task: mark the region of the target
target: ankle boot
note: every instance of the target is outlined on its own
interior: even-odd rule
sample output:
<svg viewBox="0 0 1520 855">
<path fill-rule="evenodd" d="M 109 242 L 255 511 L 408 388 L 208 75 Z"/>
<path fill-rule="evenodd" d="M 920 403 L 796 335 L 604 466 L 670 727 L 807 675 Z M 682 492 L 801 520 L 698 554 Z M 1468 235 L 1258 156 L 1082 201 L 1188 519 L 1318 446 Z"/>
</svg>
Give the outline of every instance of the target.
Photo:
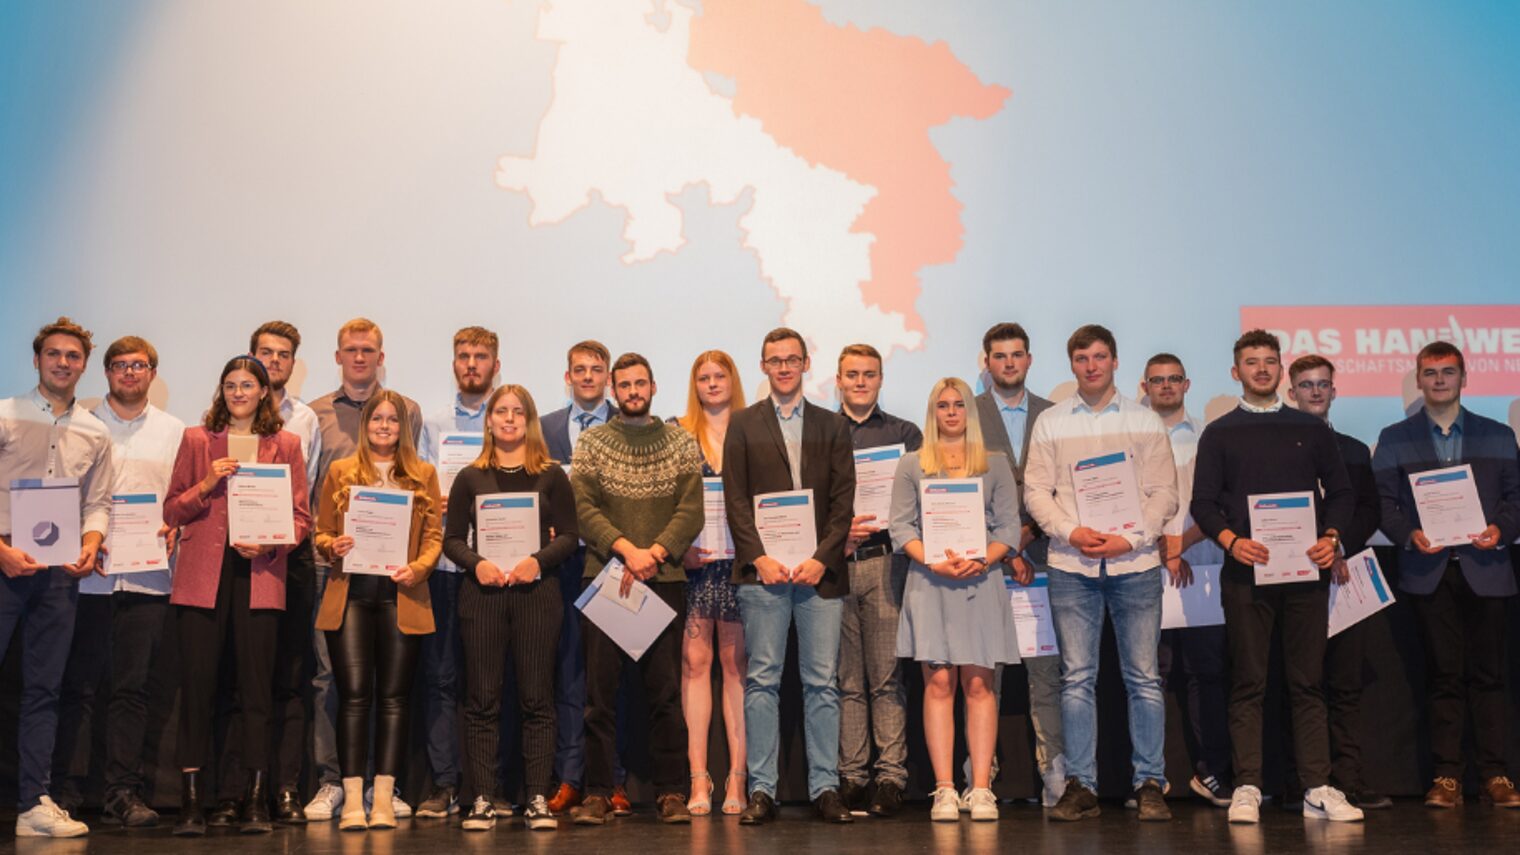
<svg viewBox="0 0 1520 855">
<path fill-rule="evenodd" d="M 344 792 L 344 799 L 339 824 L 339 830 L 364 830 L 368 828 L 364 807 L 364 779 L 360 777 L 344 777 L 342 781 Z"/>
<path fill-rule="evenodd" d="M 267 787 L 267 774 L 262 771 L 254 771 L 251 776 L 240 825 L 240 831 L 245 834 L 268 833 L 272 830 L 269 808 L 269 797 Z"/>
<path fill-rule="evenodd" d="M 174 836 L 200 836 L 206 833 L 206 817 L 201 799 L 199 775 L 198 771 L 182 772 L 182 806 L 172 832 Z"/>
<path fill-rule="evenodd" d="M 373 793 L 368 826 L 372 829 L 392 829 L 396 827 L 396 820 L 393 801 L 395 776 L 376 774 L 373 783 Z"/>
</svg>

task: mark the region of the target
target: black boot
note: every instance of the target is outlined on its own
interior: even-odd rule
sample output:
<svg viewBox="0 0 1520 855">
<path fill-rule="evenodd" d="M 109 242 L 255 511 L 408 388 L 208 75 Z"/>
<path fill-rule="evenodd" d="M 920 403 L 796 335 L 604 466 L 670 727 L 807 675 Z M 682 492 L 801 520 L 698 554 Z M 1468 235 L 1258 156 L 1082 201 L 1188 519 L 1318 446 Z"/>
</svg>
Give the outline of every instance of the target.
<svg viewBox="0 0 1520 855">
<path fill-rule="evenodd" d="M 268 833 L 272 830 L 267 789 L 266 772 L 257 771 L 252 774 L 241 820 L 240 832 L 245 834 Z"/>
<path fill-rule="evenodd" d="M 182 806 L 172 832 L 176 836 L 203 836 L 206 831 L 206 819 L 200 793 L 199 771 L 182 772 Z"/>
</svg>

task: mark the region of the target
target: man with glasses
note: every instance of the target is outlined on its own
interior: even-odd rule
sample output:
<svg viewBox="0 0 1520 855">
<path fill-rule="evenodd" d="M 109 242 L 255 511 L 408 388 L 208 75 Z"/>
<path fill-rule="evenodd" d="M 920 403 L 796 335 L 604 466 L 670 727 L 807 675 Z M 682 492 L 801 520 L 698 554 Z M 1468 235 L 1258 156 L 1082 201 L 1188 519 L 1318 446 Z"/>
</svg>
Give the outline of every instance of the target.
<svg viewBox="0 0 1520 855">
<path fill-rule="evenodd" d="M 75 624 L 79 579 L 94 572 L 109 524 L 113 470 L 111 438 L 105 425 L 78 402 L 75 392 L 92 347 L 91 333 L 64 316 L 42 328 L 32 342 L 38 385 L 26 395 L 0 400 L 0 660 L 18 627 L 25 650 L 19 707 L 17 837 L 76 837 L 88 833 L 88 827 L 54 803 L 49 794 L 51 764 L 58 720 L 58 698 Z M 68 479 L 78 484 L 81 538 L 76 559 L 64 565 L 46 566 L 13 542 L 12 522 L 17 482 L 38 482 L 42 479 Z M 73 544 L 63 544 L 72 555 Z"/>
<path fill-rule="evenodd" d="M 168 609 L 171 569 L 136 572 L 115 564 L 104 549 L 100 570 L 81 581 L 73 641 L 63 680 L 53 776 L 57 803 L 68 811 L 78 810 L 91 761 L 95 712 L 106 713 L 104 821 L 132 828 L 156 826 L 159 816 L 143 801 L 143 756 L 147 725 L 148 680 L 156 658 Z M 103 357 L 109 392 L 91 413 L 107 427 L 111 439 L 114 470 L 113 497 L 152 496 L 163 502 L 185 426 L 183 422 L 148 402 L 149 389 L 156 378 L 158 355 L 152 344 L 134 335 L 113 341 Z M 172 557 L 176 531 L 162 526 L 166 550 Z M 102 708 L 96 704 L 98 690 L 106 702 Z"/>
<path fill-rule="evenodd" d="M 838 793 L 839 699 L 836 681 L 844 595 L 850 592 L 844 550 L 853 517 L 855 470 L 849 428 L 843 417 L 805 401 L 802 381 L 810 365 L 803 336 L 787 327 L 768 332 L 762 344 L 761 369 L 770 382 L 770 395 L 733 416 L 724 444 L 724 493 L 727 516 L 735 548 L 734 573 L 748 653 L 745 717 L 751 795 L 740 824 L 759 825 L 775 819 L 779 748 L 779 691 L 786 658 L 788 631 L 795 622 L 803 696 L 809 795 L 821 820 L 836 823 L 852 822 L 851 813 Z M 768 494 L 810 490 L 817 546 L 807 558 L 790 566 L 770 555 L 756 525 L 755 499 Z"/>
<path fill-rule="evenodd" d="M 1227 638 L 1223 625 L 1163 630 L 1159 652 L 1160 673 L 1165 682 L 1180 671 L 1186 690 L 1186 717 L 1191 737 L 1187 747 L 1196 750 L 1189 787 L 1194 793 L 1218 807 L 1229 807 L 1231 794 L 1228 784 L 1230 749 L 1227 710 Z M 1195 460 L 1204 421 L 1186 411 L 1185 400 L 1191 385 L 1179 356 L 1160 352 L 1147 360 L 1140 392 L 1166 427 L 1176 467 L 1180 510 L 1167 522 L 1160 545 L 1170 584 L 1180 588 L 1194 583 L 1193 567 L 1223 564 L 1223 553 L 1216 544 L 1204 536 L 1189 512 Z"/>
</svg>

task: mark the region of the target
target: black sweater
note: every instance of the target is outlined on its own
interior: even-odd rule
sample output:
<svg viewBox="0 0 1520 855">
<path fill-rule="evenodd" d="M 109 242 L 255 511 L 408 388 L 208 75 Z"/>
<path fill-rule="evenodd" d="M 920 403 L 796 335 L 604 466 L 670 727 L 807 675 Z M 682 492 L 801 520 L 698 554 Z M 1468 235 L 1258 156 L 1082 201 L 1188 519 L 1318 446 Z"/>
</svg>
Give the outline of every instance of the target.
<svg viewBox="0 0 1520 855">
<path fill-rule="evenodd" d="M 1370 450 L 1366 444 L 1348 435 L 1337 432 L 1336 438 L 1355 496 L 1355 508 L 1351 521 L 1345 529 L 1341 530 L 1341 540 L 1345 553 L 1348 557 L 1362 551 L 1380 527 L 1381 513 L 1381 503 L 1372 467 Z"/>
<path fill-rule="evenodd" d="M 1199 440 L 1190 511 L 1203 533 L 1217 541 L 1226 529 L 1245 537 L 1250 537 L 1248 495 L 1318 490 L 1316 509 L 1320 535 L 1333 527 L 1344 537 L 1353 520 L 1356 498 L 1334 433 L 1325 421 L 1285 406 L 1273 413 L 1253 413 L 1239 407 L 1208 425 Z M 1252 568 L 1226 556 L 1224 575 L 1239 583 L 1255 584 Z"/>
<path fill-rule="evenodd" d="M 536 476 L 522 471 L 510 472 L 496 468 L 486 470 L 470 466 L 461 471 L 454 481 L 448 498 L 447 519 L 443 548 L 446 556 L 473 579 L 475 567 L 484 559 L 475 549 L 477 543 L 474 529 L 476 497 L 496 493 L 539 493 L 540 549 L 533 554 L 545 576 L 574 554 L 578 546 L 578 525 L 573 491 L 568 476 L 555 464 Z M 512 567 L 500 567 L 502 573 L 511 573 Z"/>
</svg>

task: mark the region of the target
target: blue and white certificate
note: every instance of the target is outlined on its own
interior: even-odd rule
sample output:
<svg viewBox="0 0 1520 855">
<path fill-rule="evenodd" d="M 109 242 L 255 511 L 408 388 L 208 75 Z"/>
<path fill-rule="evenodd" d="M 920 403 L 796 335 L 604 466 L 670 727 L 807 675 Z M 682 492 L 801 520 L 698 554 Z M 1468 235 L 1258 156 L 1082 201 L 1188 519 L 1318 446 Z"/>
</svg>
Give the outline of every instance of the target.
<svg viewBox="0 0 1520 855">
<path fill-rule="evenodd" d="M 1260 585 L 1308 581 L 1318 579 L 1319 569 L 1307 556 L 1307 552 L 1318 540 L 1314 496 L 1311 491 L 1248 495 L 1250 538 L 1264 545 L 1269 551 L 1268 563 L 1254 566 L 1255 584 Z"/>
<path fill-rule="evenodd" d="M 857 450 L 853 453 L 856 469 L 856 487 L 853 504 L 854 516 L 871 516 L 875 519 L 870 524 L 879 529 L 887 528 L 890 517 L 890 507 L 892 487 L 898 463 L 905 454 L 905 445 L 898 444 Z"/>
<path fill-rule="evenodd" d="M 437 469 L 442 497 L 446 499 L 458 474 L 476 460 L 482 452 L 484 441 L 483 432 L 445 432 L 439 435 L 437 453 Z"/>
<path fill-rule="evenodd" d="M 1029 586 L 1020 585 L 1011 575 L 1004 575 L 1005 588 L 1009 596 L 1021 658 L 1026 659 L 1059 654 L 1059 646 L 1055 632 L 1049 597 L 1047 573 L 1037 573 Z"/>
<path fill-rule="evenodd" d="M 704 527 L 694 545 L 710 552 L 701 558 L 705 562 L 733 559 L 736 554 L 726 516 L 725 496 L 721 477 L 703 478 L 703 489 Z"/>
<path fill-rule="evenodd" d="M 236 472 L 227 479 L 227 495 L 229 522 L 229 544 L 295 545 L 290 466 L 284 464 L 240 463 Z"/>
<path fill-rule="evenodd" d="M 766 555 L 783 565 L 791 575 L 801 563 L 811 557 L 817 549 L 817 537 L 813 503 L 814 497 L 811 489 L 756 495 L 753 500 L 755 524 Z"/>
<path fill-rule="evenodd" d="M 1345 560 L 1350 577 L 1345 584 L 1331 584 L 1329 591 L 1329 607 L 1328 636 L 1332 637 L 1394 603 L 1395 599 L 1372 549 L 1368 548 Z"/>
<path fill-rule="evenodd" d="M 981 478 L 962 479 L 925 479 L 920 485 L 921 534 L 926 563 L 933 564 L 946 559 L 951 552 L 964 559 L 985 559 L 987 552 L 987 525 Z"/>
<path fill-rule="evenodd" d="M 114 494 L 111 499 L 111 514 L 109 530 L 105 544 L 104 565 L 107 576 L 169 569 L 165 538 L 159 534 L 163 526 L 162 501 L 158 494 L 151 493 Z"/>
<path fill-rule="evenodd" d="M 1487 527 L 1470 464 L 1415 473 L 1408 475 L 1419 518 L 1420 528 L 1433 546 L 1444 547 L 1470 545 Z"/>
<path fill-rule="evenodd" d="M 494 564 L 504 574 L 510 574 L 514 567 L 524 559 L 530 557 L 542 547 L 538 505 L 539 493 L 500 493 L 477 496 L 475 504 L 476 551 L 486 560 Z"/>
<path fill-rule="evenodd" d="M 342 571 L 349 573 L 389 576 L 408 564 L 413 495 L 412 491 L 382 488 L 350 486 L 348 490 L 348 506 L 343 523 L 344 533 L 355 539 L 353 548 L 342 560 Z"/>
<path fill-rule="evenodd" d="M 1126 451 L 1118 451 L 1076 461 L 1070 466 L 1078 518 L 1081 525 L 1100 533 L 1144 536 L 1145 532 L 1137 479 L 1131 455 Z"/>
</svg>

